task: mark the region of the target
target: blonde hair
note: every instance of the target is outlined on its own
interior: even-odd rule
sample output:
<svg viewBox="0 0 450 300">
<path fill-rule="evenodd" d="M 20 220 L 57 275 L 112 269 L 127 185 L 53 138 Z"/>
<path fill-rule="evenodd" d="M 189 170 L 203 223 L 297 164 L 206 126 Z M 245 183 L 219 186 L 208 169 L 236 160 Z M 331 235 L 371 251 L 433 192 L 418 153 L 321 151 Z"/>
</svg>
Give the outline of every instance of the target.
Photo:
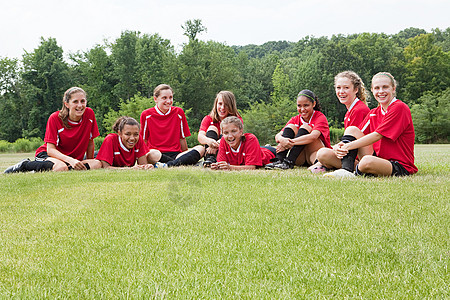
<svg viewBox="0 0 450 300">
<path fill-rule="evenodd" d="M 221 95 L 224 105 L 229 113 L 229 116 L 235 116 L 240 117 L 240 115 L 237 109 L 236 100 L 236 99 L 233 93 L 229 91 L 220 91 L 216 96 L 213 107 L 209 115 L 210 115 L 214 123 L 215 122 L 220 122 L 220 118 L 217 109 L 217 105 L 219 97 Z"/>
<path fill-rule="evenodd" d="M 161 84 L 159 85 L 154 89 L 153 96 L 157 98 L 162 93 L 160 92 L 164 90 L 168 90 L 172 91 L 172 95 L 174 92 L 173 90 L 169 85 L 165 84 Z"/>
<path fill-rule="evenodd" d="M 70 129 L 71 127 L 68 122 L 69 116 L 69 110 L 66 106 L 65 103 L 69 103 L 70 100 L 73 94 L 78 93 L 82 93 L 86 96 L 87 96 L 85 91 L 81 88 L 77 87 L 72 87 L 65 91 L 63 98 L 62 105 L 62 109 L 58 112 L 58 117 L 62 120 L 64 127 Z"/>
<path fill-rule="evenodd" d="M 348 70 L 350 71 L 345 71 L 340 73 L 335 76 L 334 81 L 335 86 L 338 78 L 344 77 L 349 79 L 353 85 L 353 87 L 358 90 L 357 91 L 356 95 L 358 99 L 365 103 L 367 106 L 367 103 L 368 93 L 365 87 L 364 83 L 358 74 L 353 71 Z"/>
<path fill-rule="evenodd" d="M 222 121 L 220 125 L 221 129 L 222 129 L 224 125 L 231 124 L 233 124 L 241 130 L 243 130 L 243 124 L 241 120 L 238 117 L 234 116 L 229 116 L 222 120 Z"/>
</svg>

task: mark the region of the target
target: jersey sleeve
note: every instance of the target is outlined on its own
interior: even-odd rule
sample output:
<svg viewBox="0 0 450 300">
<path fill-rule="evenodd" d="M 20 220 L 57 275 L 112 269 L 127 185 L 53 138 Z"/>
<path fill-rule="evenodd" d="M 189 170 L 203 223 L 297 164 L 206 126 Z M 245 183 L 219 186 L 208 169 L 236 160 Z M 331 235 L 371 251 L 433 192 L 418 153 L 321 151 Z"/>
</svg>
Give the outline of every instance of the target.
<svg viewBox="0 0 450 300">
<path fill-rule="evenodd" d="M 226 161 L 228 162 L 226 155 L 227 149 L 227 144 L 223 137 L 222 136 L 219 146 L 219 148 L 217 156 L 217 161 Z"/>
<path fill-rule="evenodd" d="M 179 113 L 181 117 L 181 130 L 182 138 L 185 138 L 191 135 L 188 124 L 186 116 L 183 110 L 180 107 L 179 112 Z"/>
<path fill-rule="evenodd" d="M 113 165 L 114 155 L 114 151 L 113 146 L 114 138 L 113 140 L 114 135 L 109 134 L 104 140 L 102 144 L 96 157 L 97 160 L 104 161 L 106 162 L 112 166 Z"/>
<path fill-rule="evenodd" d="M 373 115 L 373 109 L 366 114 L 366 115 L 362 122 L 359 124 L 358 128 L 366 135 L 370 133 L 370 117 L 372 113 Z"/>
<path fill-rule="evenodd" d="M 204 131 L 205 133 L 211 124 L 212 126 L 211 121 L 212 123 L 212 118 L 208 115 L 204 117 L 201 123 L 199 131 Z"/>
<path fill-rule="evenodd" d="M 95 114 L 92 109 L 92 115 L 93 125 L 91 131 L 91 137 L 90 139 L 92 140 L 100 135 L 97 122 L 96 119 Z"/>
<path fill-rule="evenodd" d="M 253 135 L 249 135 L 246 139 L 245 160 L 245 165 L 249 165 L 262 166 L 262 154 L 258 139 Z"/>
<path fill-rule="evenodd" d="M 381 124 L 377 127 L 375 131 L 383 136 L 388 138 L 394 141 L 396 141 L 399 136 L 404 132 L 406 128 L 409 124 L 408 118 L 410 114 L 409 109 L 405 108 L 406 104 L 401 103 L 395 104 L 388 111 L 386 115 Z"/>
<path fill-rule="evenodd" d="M 44 138 L 44 142 L 49 143 L 56 145 L 58 141 L 58 136 L 59 126 L 59 119 L 57 114 L 53 113 L 54 114 L 51 114 L 49 118 L 46 126 L 46 130 Z"/>
</svg>

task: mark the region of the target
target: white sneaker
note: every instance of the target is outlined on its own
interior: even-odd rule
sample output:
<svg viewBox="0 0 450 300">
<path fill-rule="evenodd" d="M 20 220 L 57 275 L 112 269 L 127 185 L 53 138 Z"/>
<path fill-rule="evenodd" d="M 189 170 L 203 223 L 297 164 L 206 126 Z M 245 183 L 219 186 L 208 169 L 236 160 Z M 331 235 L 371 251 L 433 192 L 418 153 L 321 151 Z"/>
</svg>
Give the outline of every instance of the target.
<svg viewBox="0 0 450 300">
<path fill-rule="evenodd" d="M 158 162 L 156 163 L 155 163 L 154 167 L 157 168 L 168 168 L 167 164 L 166 163 Z"/>
<path fill-rule="evenodd" d="M 323 176 L 327 177 L 340 178 L 349 178 L 357 176 L 353 173 L 347 170 L 343 169 L 339 169 L 325 174 Z"/>
</svg>

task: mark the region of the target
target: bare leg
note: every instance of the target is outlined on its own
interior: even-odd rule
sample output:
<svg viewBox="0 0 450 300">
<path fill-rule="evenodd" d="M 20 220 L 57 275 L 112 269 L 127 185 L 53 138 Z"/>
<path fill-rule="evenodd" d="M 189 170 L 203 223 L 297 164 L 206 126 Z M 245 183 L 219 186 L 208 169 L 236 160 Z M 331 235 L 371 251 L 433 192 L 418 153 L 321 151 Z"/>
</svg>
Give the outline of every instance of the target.
<svg viewBox="0 0 450 300">
<path fill-rule="evenodd" d="M 151 149 L 146 155 L 147 159 L 147 162 L 150 164 L 154 164 L 160 160 L 162 156 L 162 154 L 159 150 L 155 149 Z"/>
<path fill-rule="evenodd" d="M 359 163 L 358 168 L 362 173 L 368 173 L 380 176 L 391 176 L 392 172 L 392 164 L 388 160 L 370 155 L 367 155 L 363 157 Z"/>
</svg>

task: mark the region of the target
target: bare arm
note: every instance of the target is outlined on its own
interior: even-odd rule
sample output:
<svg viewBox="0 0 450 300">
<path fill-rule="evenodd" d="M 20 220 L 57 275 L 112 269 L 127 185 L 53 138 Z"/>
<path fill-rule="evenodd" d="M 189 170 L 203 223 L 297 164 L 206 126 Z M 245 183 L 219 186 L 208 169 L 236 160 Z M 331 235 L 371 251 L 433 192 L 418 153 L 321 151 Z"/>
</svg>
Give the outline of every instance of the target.
<svg viewBox="0 0 450 300">
<path fill-rule="evenodd" d="M 336 156 L 340 159 L 342 159 L 350 150 L 357 149 L 370 145 L 371 145 L 379 140 L 383 137 L 382 135 L 376 132 L 373 132 L 349 143 L 345 143 L 341 142 L 336 145 L 337 146 L 334 150 L 336 154 Z"/>
<path fill-rule="evenodd" d="M 292 140 L 294 143 L 294 145 L 302 145 L 309 144 L 320 137 L 321 133 L 321 132 L 317 130 L 313 130 L 311 133 L 292 139 Z"/>
<path fill-rule="evenodd" d="M 211 169 L 214 170 L 252 170 L 256 169 L 256 166 L 254 165 L 231 165 L 226 162 L 226 161 L 222 161 L 215 163 L 211 164 Z"/>
<path fill-rule="evenodd" d="M 51 143 L 47 143 L 47 153 L 49 156 L 68 163 L 76 170 L 86 170 L 86 166 L 80 161 L 69 156 L 65 155 L 58 150 L 57 151 L 56 145 Z"/>
<path fill-rule="evenodd" d="M 86 153 L 86 158 L 88 159 L 92 159 L 94 158 L 95 144 L 93 140 L 89 140 L 88 147 Z"/>
<path fill-rule="evenodd" d="M 187 142 L 185 138 L 181 138 L 180 141 L 181 151 L 183 152 L 188 150 Z"/>
</svg>

